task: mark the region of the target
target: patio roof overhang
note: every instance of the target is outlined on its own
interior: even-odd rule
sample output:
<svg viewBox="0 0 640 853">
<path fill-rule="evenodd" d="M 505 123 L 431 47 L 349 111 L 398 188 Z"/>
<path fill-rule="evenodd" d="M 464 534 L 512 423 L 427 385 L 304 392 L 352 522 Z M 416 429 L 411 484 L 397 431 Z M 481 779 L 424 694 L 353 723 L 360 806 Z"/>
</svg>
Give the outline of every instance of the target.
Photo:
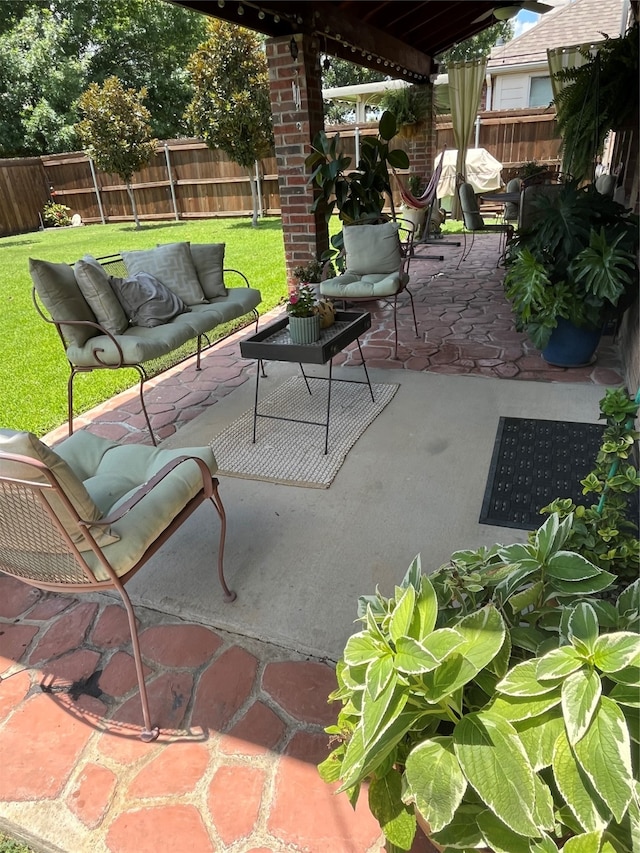
<svg viewBox="0 0 640 853">
<path fill-rule="evenodd" d="M 522 5 L 488 0 L 424 0 L 417 2 L 402 0 L 383 0 L 377 3 L 366 0 L 310 0 L 249 0 L 170 0 L 178 5 L 252 29 L 272 37 L 288 36 L 300 33 L 320 37 L 322 50 L 326 53 L 411 82 L 423 82 L 437 70 L 432 58 L 441 52 L 483 30 L 495 22 L 491 11 L 497 7 Z"/>
</svg>

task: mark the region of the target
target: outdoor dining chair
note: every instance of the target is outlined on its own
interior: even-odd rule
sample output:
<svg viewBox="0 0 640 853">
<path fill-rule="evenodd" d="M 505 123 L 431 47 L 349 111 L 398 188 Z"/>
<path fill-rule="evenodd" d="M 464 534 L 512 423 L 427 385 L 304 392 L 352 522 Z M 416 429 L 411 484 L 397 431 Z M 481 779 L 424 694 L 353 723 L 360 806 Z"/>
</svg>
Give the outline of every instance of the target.
<svg viewBox="0 0 640 853">
<path fill-rule="evenodd" d="M 134 611 L 124 586 L 201 504 L 210 499 L 220 520 L 217 569 L 225 601 L 233 601 L 236 597 L 226 584 L 223 566 L 226 514 L 218 492 L 217 465 L 210 447 L 168 450 L 138 445 L 121 445 L 81 430 L 63 441 L 53 450 L 29 432 L 0 430 L 0 570 L 40 589 L 68 593 L 90 593 L 117 589 L 126 608 L 141 702 L 144 726 L 139 737 L 146 742 L 157 739 L 160 730 L 152 725 Z"/>
<path fill-rule="evenodd" d="M 476 233 L 497 232 L 501 234 L 500 247 L 497 263 L 498 266 L 504 255 L 504 251 L 514 232 L 513 226 L 507 223 L 501 224 L 486 224 L 480 213 L 475 193 L 472 184 L 463 181 L 458 187 L 458 191 L 465 229 L 464 233 L 464 247 L 456 268 L 458 269 L 461 263 L 469 257 L 472 249 Z M 471 241 L 467 250 L 467 232 L 471 232 Z"/>
<path fill-rule="evenodd" d="M 344 304 L 351 303 L 381 301 L 391 306 L 393 310 L 395 344 L 394 357 L 397 357 L 398 339 L 397 313 L 399 296 L 405 292 L 410 300 L 416 338 L 418 333 L 413 295 L 409 289 L 409 266 L 413 252 L 414 224 L 404 219 L 373 224 L 352 224 L 343 228 L 345 260 L 345 270 L 341 275 L 323 280 L 320 285 L 321 296 L 332 301 L 340 301 Z"/>
</svg>

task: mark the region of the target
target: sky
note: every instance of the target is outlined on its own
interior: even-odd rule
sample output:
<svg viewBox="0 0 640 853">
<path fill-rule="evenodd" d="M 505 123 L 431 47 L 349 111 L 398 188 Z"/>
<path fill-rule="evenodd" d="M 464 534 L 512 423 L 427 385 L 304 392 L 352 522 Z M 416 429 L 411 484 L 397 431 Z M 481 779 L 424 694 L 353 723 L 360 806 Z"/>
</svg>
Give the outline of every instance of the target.
<svg viewBox="0 0 640 853">
<path fill-rule="evenodd" d="M 537 23 L 541 16 L 539 14 L 530 12 L 522 9 L 518 14 L 513 21 L 514 25 L 514 38 L 521 35 Z"/>
</svg>

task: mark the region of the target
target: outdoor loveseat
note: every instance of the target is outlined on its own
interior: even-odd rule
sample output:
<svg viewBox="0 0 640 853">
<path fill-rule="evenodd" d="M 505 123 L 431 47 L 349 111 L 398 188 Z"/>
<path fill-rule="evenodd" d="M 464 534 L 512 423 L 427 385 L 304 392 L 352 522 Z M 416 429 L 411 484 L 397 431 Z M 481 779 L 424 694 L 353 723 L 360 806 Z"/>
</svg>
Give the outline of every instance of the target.
<svg viewBox="0 0 640 853">
<path fill-rule="evenodd" d="M 185 242 L 165 244 L 148 250 L 128 251 L 98 259 L 88 255 L 72 265 L 29 259 L 35 308 L 46 321 L 54 324 L 62 341 L 71 371 L 68 383 L 68 412 L 69 434 L 73 434 L 73 382 L 76 375 L 99 369 L 134 368 L 140 376 L 140 399 L 146 422 L 154 444 L 155 440 L 144 401 L 144 381 L 192 354 L 196 354 L 196 369 L 200 369 L 200 353 L 212 343 L 209 336 L 221 324 L 249 315 L 258 323 L 259 290 L 251 288 L 243 273 L 224 267 L 225 244 L 192 244 Z M 227 287 L 227 281 L 232 275 L 245 286 Z"/>
</svg>

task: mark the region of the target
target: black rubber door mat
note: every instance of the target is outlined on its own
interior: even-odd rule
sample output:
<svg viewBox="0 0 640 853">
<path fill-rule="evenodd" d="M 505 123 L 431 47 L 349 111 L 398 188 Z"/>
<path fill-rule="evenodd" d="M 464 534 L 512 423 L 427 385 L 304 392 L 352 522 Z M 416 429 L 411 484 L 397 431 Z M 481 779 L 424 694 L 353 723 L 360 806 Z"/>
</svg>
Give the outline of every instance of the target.
<svg viewBox="0 0 640 853">
<path fill-rule="evenodd" d="M 580 482 L 594 467 L 604 431 L 604 425 L 544 420 L 500 417 L 479 523 L 530 530 L 538 528 L 546 518 L 538 511 L 556 498 L 572 498 L 575 503 L 593 504 L 593 495 L 583 496 Z"/>
</svg>

